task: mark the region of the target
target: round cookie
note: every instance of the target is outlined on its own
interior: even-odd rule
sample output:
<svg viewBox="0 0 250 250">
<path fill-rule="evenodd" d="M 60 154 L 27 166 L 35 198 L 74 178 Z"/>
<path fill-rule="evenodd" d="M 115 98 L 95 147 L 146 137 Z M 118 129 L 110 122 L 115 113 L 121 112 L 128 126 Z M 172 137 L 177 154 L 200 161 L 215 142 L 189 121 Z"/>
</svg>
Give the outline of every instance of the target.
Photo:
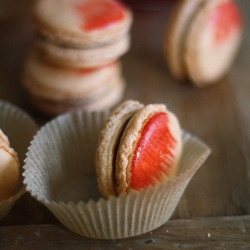
<svg viewBox="0 0 250 250">
<path fill-rule="evenodd" d="M 0 128 L 0 143 L 6 143 L 9 147 L 10 145 L 10 143 L 8 137 L 4 134 L 2 130 Z"/>
<path fill-rule="evenodd" d="M 16 153 L 13 149 L 9 147 L 7 143 L 3 142 L 0 142 L 0 202 L 12 196 L 15 190 L 19 180 L 19 161 Z"/>
<path fill-rule="evenodd" d="M 122 104 L 111 114 L 101 133 L 97 149 L 96 158 L 96 170 L 99 189 L 105 198 L 122 193 L 128 193 L 130 189 L 138 190 L 146 189 L 150 186 L 155 186 L 159 183 L 162 183 L 174 176 L 178 167 L 182 147 L 180 127 L 177 118 L 162 105 L 153 104 L 145 106 L 137 102 L 129 101 Z"/>
<path fill-rule="evenodd" d="M 145 189 L 151 186 L 155 186 L 159 183 L 162 183 L 171 178 L 175 175 L 178 165 L 181 153 L 182 144 L 181 141 L 181 132 L 179 123 L 175 115 L 168 111 L 165 105 L 152 104 L 146 106 L 135 113 L 130 120 L 123 133 L 117 153 L 116 162 L 116 186 L 118 193 L 128 193 L 130 189 L 140 190 L 141 188 Z"/>
<path fill-rule="evenodd" d="M 96 93 L 92 96 L 92 100 L 90 97 L 82 98 L 72 98 L 59 100 L 55 100 L 45 97 L 33 92 L 29 92 L 31 103 L 41 111 L 48 115 L 56 115 L 67 112 L 71 112 L 79 110 L 91 111 L 95 111 L 107 109 L 112 107 L 119 103 L 123 96 L 124 91 L 126 84 L 125 82 L 121 77 L 114 82 L 111 87 L 104 90 L 106 91 Z"/>
<path fill-rule="evenodd" d="M 128 34 L 119 40 L 113 43 L 103 46 L 86 49 L 78 48 L 70 48 L 68 47 L 55 45 L 41 38 L 37 38 L 36 43 L 37 48 L 39 49 L 42 54 L 44 58 L 59 65 L 62 65 L 70 67 L 77 67 L 75 68 L 84 67 L 99 67 L 117 60 L 121 56 L 127 52 L 130 46 L 130 38 Z"/>
<path fill-rule="evenodd" d="M 26 62 L 23 74 L 23 83 L 29 91 L 38 93 L 36 94 L 42 96 L 55 100 L 59 100 L 69 98 L 77 98 L 91 95 L 91 93 L 97 91 L 101 88 L 105 88 L 113 82 L 113 79 L 116 79 L 120 74 L 121 70 L 121 66 L 119 62 L 114 62 L 106 65 L 102 67 L 92 68 L 70 68 L 61 66 L 51 63 L 49 63 L 40 58 L 37 53 L 32 53 L 28 58 Z"/>
<path fill-rule="evenodd" d="M 124 129 L 124 127 L 135 111 L 143 107 L 144 105 L 136 101 L 128 100 L 117 107 L 112 113 L 106 122 L 102 130 L 100 135 L 96 153 L 96 170 L 98 183 L 98 187 L 100 191 L 105 198 L 108 198 L 110 195 L 117 196 L 117 193 L 114 180 L 115 172 L 115 166 L 116 152 L 119 143 L 120 135 Z"/>
<path fill-rule="evenodd" d="M 46 62 L 36 53 L 32 53 L 27 60 L 23 73 L 23 85 L 29 94 L 33 104 L 42 110 L 46 110 L 51 114 L 59 113 L 60 109 L 62 112 L 79 109 L 90 110 L 100 110 L 105 108 L 110 105 L 111 106 L 115 105 L 122 98 L 125 86 L 125 83 L 121 76 L 121 66 L 119 62 L 114 62 L 98 68 L 69 68 Z"/>
<path fill-rule="evenodd" d="M 193 84 L 200 87 L 208 85 L 217 81 L 226 74 L 232 64 L 240 44 L 242 36 L 242 23 L 241 14 L 236 4 L 233 0 L 182 0 L 178 6 L 174 11 L 168 27 L 168 31 L 165 38 L 164 48 L 167 63 L 171 73 L 175 78 L 180 80 L 185 78 L 189 78 Z"/>
<path fill-rule="evenodd" d="M 37 30 L 47 38 L 56 44 L 69 46 L 70 47 L 75 47 L 79 46 L 89 48 L 111 43 L 120 39 L 129 31 L 132 21 L 132 13 L 125 5 L 118 1 L 112 0 L 38 0 L 35 5 L 33 11 L 33 17 Z"/>
<path fill-rule="evenodd" d="M 231 0 L 208 0 L 201 8 L 193 20 L 186 38 L 186 41 L 184 50 L 185 56 L 184 60 L 189 77 L 194 84 L 198 86 L 204 86 L 215 82 L 226 74 L 233 62 L 240 45 L 242 37 L 242 20 L 240 12 L 235 2 Z"/>
<path fill-rule="evenodd" d="M 166 61 L 169 68 L 171 72 L 176 79 L 181 80 L 185 78 L 186 76 L 184 69 L 182 53 L 183 53 L 182 49 L 181 49 L 189 23 L 192 18 L 196 12 L 198 6 L 204 2 L 204 0 L 180 0 L 177 5 L 171 16 L 170 20 L 167 27 L 167 32 L 164 43 L 164 49 Z"/>
</svg>

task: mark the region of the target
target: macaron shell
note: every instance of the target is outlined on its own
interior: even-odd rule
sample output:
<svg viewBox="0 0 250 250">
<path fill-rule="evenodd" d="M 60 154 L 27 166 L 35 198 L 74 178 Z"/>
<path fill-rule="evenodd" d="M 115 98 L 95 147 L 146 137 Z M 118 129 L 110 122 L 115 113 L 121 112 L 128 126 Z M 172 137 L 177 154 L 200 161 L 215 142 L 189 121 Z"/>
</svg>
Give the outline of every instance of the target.
<svg viewBox="0 0 250 250">
<path fill-rule="evenodd" d="M 73 112 L 78 110 L 91 111 L 98 111 L 113 107 L 114 106 L 121 101 L 124 91 L 126 84 L 126 82 L 121 78 L 107 91 L 96 96 L 91 100 L 90 98 L 86 103 L 86 99 L 78 98 L 74 98 L 62 100 L 55 100 L 40 96 L 33 93 L 29 93 L 30 100 L 32 104 L 45 114 L 50 115 L 57 115 L 63 113 L 69 112 Z"/>
<path fill-rule="evenodd" d="M 48 42 L 46 40 L 39 38 L 36 41 L 36 45 L 43 54 L 43 57 L 46 57 L 49 61 L 54 62 L 60 65 L 77 68 L 82 67 L 95 67 L 102 66 L 106 64 L 116 60 L 128 51 L 130 46 L 130 35 L 126 35 L 114 43 L 109 44 L 104 46 L 86 49 L 82 48 L 70 48 L 62 46 L 58 46 Z"/>
<path fill-rule="evenodd" d="M 115 180 L 115 162 L 117 150 L 120 140 L 121 135 L 125 128 L 127 122 L 131 117 L 137 110 L 142 108 L 144 105 L 136 101 L 129 100 L 119 105 L 114 111 L 113 111 L 108 119 L 105 124 L 100 134 L 99 141 L 97 147 L 95 162 L 96 162 L 96 171 L 98 183 L 98 187 L 100 191 L 105 198 L 108 198 L 110 195 L 117 196 Z"/>
<path fill-rule="evenodd" d="M 24 70 L 23 75 L 23 84 L 29 91 L 34 92 L 41 96 L 42 96 L 56 100 L 57 99 L 74 98 L 81 97 L 89 95 L 93 92 L 102 87 L 110 84 L 114 78 L 115 78 L 120 74 L 121 70 L 121 66 L 119 62 L 115 62 L 98 68 L 81 68 L 83 69 L 68 68 L 49 63 L 44 61 L 40 59 L 37 53 L 33 53 L 27 60 Z"/>
<path fill-rule="evenodd" d="M 145 125 L 152 116 L 158 113 L 163 112 L 168 114 L 169 120 L 169 128 L 176 141 L 176 147 L 173 152 L 173 166 L 170 172 L 165 176 L 161 176 L 161 180 L 158 182 L 163 182 L 167 179 L 172 177 L 176 171 L 181 152 L 181 134 L 179 125 L 177 120 L 174 115 L 167 111 L 166 106 L 164 105 L 151 104 L 140 110 L 136 112 L 130 120 L 125 130 L 121 139 L 117 155 L 116 162 L 116 168 L 117 190 L 118 193 L 127 193 L 131 187 L 130 188 L 131 178 L 132 180 L 131 164 L 134 156 L 134 152 L 138 141 L 140 138 L 142 130 Z"/>
<path fill-rule="evenodd" d="M 9 146 L 10 146 L 10 143 L 8 137 L 4 134 L 2 130 L 0 128 L 0 143 L 4 142 L 5 143 Z"/>
<path fill-rule="evenodd" d="M 121 75 L 115 75 L 111 78 L 101 86 L 97 88 L 91 90 L 91 92 L 80 92 L 76 94 L 69 94 L 68 92 L 58 91 L 52 91 L 48 89 L 42 87 L 38 84 L 27 77 L 24 81 L 25 87 L 27 92 L 36 99 L 43 100 L 48 103 L 60 103 L 66 105 L 81 106 L 85 106 L 89 104 L 97 101 L 101 98 L 105 96 L 109 96 L 110 92 L 114 92 L 118 87 L 123 82 Z M 77 104 L 78 105 L 74 105 L 74 103 Z M 121 85 L 125 85 L 124 83 Z"/>
<path fill-rule="evenodd" d="M 3 142 L 1 143 L 0 144 L 0 202 L 12 196 L 18 183 L 20 173 L 19 172 L 19 161 L 16 152 L 5 143 Z"/>
<path fill-rule="evenodd" d="M 171 73 L 176 79 L 181 80 L 185 78 L 186 74 L 185 69 L 183 65 L 182 49 L 183 41 L 185 37 L 186 31 L 191 20 L 196 12 L 198 6 L 205 0 L 183 0 L 178 3 L 176 7 L 173 11 L 167 27 L 164 43 L 164 51 L 167 64 Z"/>
<path fill-rule="evenodd" d="M 38 0 L 33 11 L 33 17 L 38 30 L 52 41 L 69 45 L 84 45 L 90 47 L 100 44 L 111 43 L 109 42 L 118 39 L 128 32 L 132 22 L 132 14 L 128 8 L 120 2 L 109 0 Z M 106 14 L 110 11 L 109 15 Z"/>
<path fill-rule="evenodd" d="M 242 37 L 242 21 L 240 12 L 235 2 L 227 0 L 209 0 L 203 5 L 197 13 L 187 34 L 184 52 L 184 63 L 190 79 L 196 86 L 205 86 L 209 84 L 214 83 L 226 74 L 232 64 L 238 50 Z M 218 33 L 224 33 L 224 37 L 218 41 Z"/>
</svg>

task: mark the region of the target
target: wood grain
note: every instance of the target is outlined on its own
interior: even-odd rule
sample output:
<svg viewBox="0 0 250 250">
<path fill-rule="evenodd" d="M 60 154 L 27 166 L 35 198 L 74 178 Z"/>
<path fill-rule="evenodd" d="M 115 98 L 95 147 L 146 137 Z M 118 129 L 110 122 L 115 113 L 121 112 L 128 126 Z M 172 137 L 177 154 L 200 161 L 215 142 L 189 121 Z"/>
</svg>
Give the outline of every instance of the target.
<svg viewBox="0 0 250 250">
<path fill-rule="evenodd" d="M 131 238 L 111 240 L 95 240 L 78 235 L 73 233 L 61 226 L 51 225 L 15 226 L 10 226 L 0 227 L 0 249 L 18 250 L 29 249 L 73 249 L 87 249 L 92 250 L 109 249 L 130 250 L 134 249 L 138 250 L 151 249 L 157 250 L 164 249 L 209 249 L 213 250 L 226 249 L 250 249 L 250 216 L 239 217 L 197 218 L 186 220 L 172 220 L 152 232 Z"/>
</svg>

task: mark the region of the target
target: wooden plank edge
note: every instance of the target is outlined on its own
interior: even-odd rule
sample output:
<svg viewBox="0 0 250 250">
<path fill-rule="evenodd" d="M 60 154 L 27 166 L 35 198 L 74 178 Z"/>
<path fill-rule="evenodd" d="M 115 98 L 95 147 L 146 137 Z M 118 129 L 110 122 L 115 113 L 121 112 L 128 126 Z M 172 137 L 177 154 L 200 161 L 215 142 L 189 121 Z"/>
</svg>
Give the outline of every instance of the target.
<svg viewBox="0 0 250 250">
<path fill-rule="evenodd" d="M 159 228 L 145 234 L 137 236 L 131 238 L 111 240 L 100 240 L 87 238 L 76 234 L 72 232 L 60 225 L 38 225 L 4 226 L 0 226 L 0 249 L 83 249 L 88 248 L 88 250 L 97 249 L 122 249 L 131 250 L 138 249 L 138 250 L 150 248 L 151 249 L 240 249 L 250 249 L 250 216 L 239 216 L 237 217 L 193 218 L 192 219 L 170 220 Z"/>
</svg>

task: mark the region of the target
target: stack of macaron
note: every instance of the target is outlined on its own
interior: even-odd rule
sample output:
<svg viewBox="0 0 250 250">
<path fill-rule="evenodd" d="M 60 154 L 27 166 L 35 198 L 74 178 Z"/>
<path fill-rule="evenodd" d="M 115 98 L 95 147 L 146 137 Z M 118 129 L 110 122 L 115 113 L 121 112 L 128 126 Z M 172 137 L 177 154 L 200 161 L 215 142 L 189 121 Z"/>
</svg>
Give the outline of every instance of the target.
<svg viewBox="0 0 250 250">
<path fill-rule="evenodd" d="M 168 26 L 164 44 L 166 60 L 171 73 L 176 79 L 181 80 L 187 78 L 196 86 L 203 87 L 219 81 L 229 70 L 236 56 L 242 37 L 243 29 L 241 13 L 235 1 L 231 0 L 180 0 L 173 12 Z"/>
<path fill-rule="evenodd" d="M 7 136 L 5 135 L 1 129 L 0 130 L 0 203 L 4 200 L 5 200 L 12 196 L 17 186 L 19 179 L 20 175 L 19 170 L 19 164 L 20 166 L 19 160 L 17 154 L 14 149 L 10 147 L 10 143 Z"/>
<path fill-rule="evenodd" d="M 28 58 L 25 64 L 23 78 L 23 84 L 27 91 L 33 104 L 45 113 L 53 115 L 78 109 L 87 110 L 99 110 L 111 107 L 118 103 L 122 98 L 125 87 L 125 83 L 122 71 L 122 66 L 119 58 L 128 51 L 130 44 L 130 35 L 129 33 L 132 22 L 132 14 L 129 8 L 120 2 L 115 0 L 38 0 L 35 4 L 32 13 L 32 19 L 34 22 L 36 31 L 35 42 L 35 46 Z"/>
</svg>

